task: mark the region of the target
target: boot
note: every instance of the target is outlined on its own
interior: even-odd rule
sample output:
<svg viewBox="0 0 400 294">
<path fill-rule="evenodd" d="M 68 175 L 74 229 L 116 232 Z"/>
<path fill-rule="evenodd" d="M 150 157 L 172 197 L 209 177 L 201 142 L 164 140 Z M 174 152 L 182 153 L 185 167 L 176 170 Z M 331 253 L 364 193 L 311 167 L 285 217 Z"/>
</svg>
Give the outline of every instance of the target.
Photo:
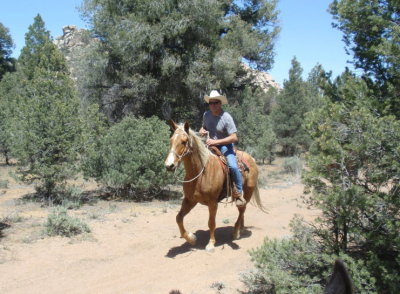
<svg viewBox="0 0 400 294">
<path fill-rule="evenodd" d="M 240 194 L 235 188 L 233 192 L 233 197 L 235 200 L 236 205 L 237 207 L 241 207 L 245 205 L 246 203 L 246 201 L 243 196 L 243 190 Z"/>
</svg>

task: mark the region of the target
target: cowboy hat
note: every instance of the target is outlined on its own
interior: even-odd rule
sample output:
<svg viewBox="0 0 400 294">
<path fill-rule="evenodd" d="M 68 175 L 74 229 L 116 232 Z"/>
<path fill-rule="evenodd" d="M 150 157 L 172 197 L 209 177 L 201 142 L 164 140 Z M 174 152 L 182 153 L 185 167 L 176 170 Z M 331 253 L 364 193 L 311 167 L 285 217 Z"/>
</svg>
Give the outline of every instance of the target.
<svg viewBox="0 0 400 294">
<path fill-rule="evenodd" d="M 210 99 L 217 100 L 221 101 L 221 104 L 228 104 L 228 100 L 227 100 L 226 96 L 222 95 L 216 90 L 212 90 L 209 96 L 205 95 L 204 98 L 204 99 L 208 104 Z"/>
</svg>

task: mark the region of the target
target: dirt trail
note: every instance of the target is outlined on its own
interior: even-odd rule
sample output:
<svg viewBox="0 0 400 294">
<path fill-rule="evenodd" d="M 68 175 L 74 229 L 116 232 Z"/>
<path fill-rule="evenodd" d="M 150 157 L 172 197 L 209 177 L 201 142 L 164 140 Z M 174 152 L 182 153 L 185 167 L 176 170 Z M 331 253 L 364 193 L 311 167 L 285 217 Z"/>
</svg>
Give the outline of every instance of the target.
<svg viewBox="0 0 400 294">
<path fill-rule="evenodd" d="M 180 239 L 175 217 L 179 209 L 178 204 L 157 201 L 147 204 L 101 201 L 92 206 L 88 205 L 70 212 L 87 222 L 92 233 L 72 238 L 54 237 L 46 237 L 40 232 L 50 210 L 31 203 L 19 204 L 16 200 L 33 189 L 28 187 L 18 187 L 13 183 L 9 189 L 0 189 L 0 219 L 15 219 L 11 226 L 2 230 L 3 236 L 0 240 L 0 293 L 113 293 L 157 294 L 166 293 L 173 289 L 179 289 L 183 294 L 236 293 L 244 287 L 239 275 L 253 268 L 248 251 L 261 245 L 264 238 L 280 238 L 289 234 L 288 223 L 295 213 L 311 218 L 316 214 L 300 205 L 303 186 L 299 183 L 290 185 L 284 184 L 260 190 L 261 199 L 270 212 L 266 214 L 249 204 L 245 217 L 246 229 L 239 240 L 232 241 L 231 237 L 238 210 L 231 204 L 221 204 L 217 215 L 216 248 L 211 254 L 204 249 L 208 241 L 208 207 L 197 205 L 185 219 L 186 228 L 197 235 L 198 243 L 194 248 Z"/>
</svg>

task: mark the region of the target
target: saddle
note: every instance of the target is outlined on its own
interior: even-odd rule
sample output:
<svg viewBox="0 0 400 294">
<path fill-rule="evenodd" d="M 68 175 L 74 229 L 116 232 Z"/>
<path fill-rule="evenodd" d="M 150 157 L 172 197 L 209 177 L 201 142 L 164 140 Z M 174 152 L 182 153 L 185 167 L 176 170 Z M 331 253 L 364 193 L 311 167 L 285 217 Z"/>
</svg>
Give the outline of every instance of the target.
<svg viewBox="0 0 400 294">
<path fill-rule="evenodd" d="M 216 155 L 223 169 L 225 176 L 224 187 L 220 195 L 219 194 L 218 202 L 221 202 L 225 198 L 232 196 L 233 191 L 236 190 L 232 176 L 228 166 L 228 163 L 226 158 L 219 149 L 215 146 L 209 146 L 211 152 Z M 244 174 L 250 170 L 248 165 L 243 156 L 243 152 L 235 149 L 236 159 L 243 178 Z"/>
</svg>

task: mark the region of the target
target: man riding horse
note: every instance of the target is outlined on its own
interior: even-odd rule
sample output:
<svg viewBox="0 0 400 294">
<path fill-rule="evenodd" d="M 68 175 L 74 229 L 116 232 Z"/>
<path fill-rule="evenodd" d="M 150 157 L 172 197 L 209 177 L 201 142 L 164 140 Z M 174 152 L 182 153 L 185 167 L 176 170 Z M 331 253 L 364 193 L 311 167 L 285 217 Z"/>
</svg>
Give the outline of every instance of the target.
<svg viewBox="0 0 400 294">
<path fill-rule="evenodd" d="M 234 145 L 238 140 L 236 127 L 232 116 L 227 112 L 222 109 L 222 105 L 228 103 L 226 96 L 220 95 L 218 91 L 212 90 L 209 96 L 204 96 L 204 100 L 209 104 L 209 111 L 204 112 L 202 126 L 199 132 L 201 136 L 209 136 L 206 142 L 207 146 L 216 146 L 226 158 L 230 170 L 235 184 L 236 189 L 233 189 L 232 196 L 238 207 L 244 206 L 247 203 L 243 197 L 243 182 L 242 175 L 239 169 L 234 149 Z"/>
</svg>

